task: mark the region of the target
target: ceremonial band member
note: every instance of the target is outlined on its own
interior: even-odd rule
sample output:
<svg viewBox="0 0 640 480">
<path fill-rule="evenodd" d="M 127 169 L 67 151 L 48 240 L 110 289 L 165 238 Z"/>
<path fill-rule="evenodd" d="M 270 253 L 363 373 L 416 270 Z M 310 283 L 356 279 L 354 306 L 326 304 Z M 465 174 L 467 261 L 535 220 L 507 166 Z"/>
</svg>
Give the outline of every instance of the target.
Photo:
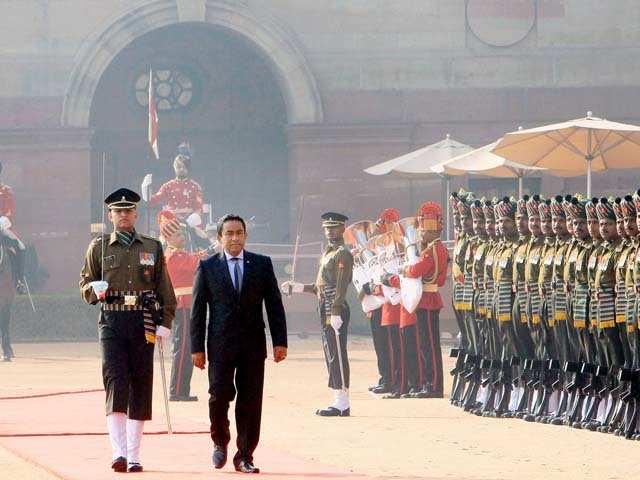
<svg viewBox="0 0 640 480">
<path fill-rule="evenodd" d="M 201 254 L 188 252 L 185 248 L 186 244 L 186 236 L 182 225 L 171 211 L 161 211 L 158 216 L 158 223 L 162 236 L 166 242 L 166 248 L 165 255 L 167 268 L 174 290 L 177 301 L 176 317 L 173 323 L 172 334 L 172 363 L 170 389 L 170 401 L 197 401 L 197 397 L 190 395 L 190 385 L 193 369 L 191 358 L 190 321 L 193 283 L 196 269 L 201 258 Z"/>
<path fill-rule="evenodd" d="M 423 372 L 419 387 L 415 395 L 416 398 L 443 398 L 443 373 L 439 323 L 439 313 L 443 306 L 443 302 L 438 289 L 443 286 L 446 280 L 447 268 L 449 261 L 448 251 L 440 239 L 443 224 L 442 219 L 442 209 L 440 205 L 433 202 L 426 202 L 420 208 L 417 214 L 418 226 L 418 231 L 420 235 L 420 258 L 417 263 L 406 268 L 404 274 L 408 278 L 421 278 L 423 287 L 423 293 L 416 312 L 417 320 L 418 362 L 423 366 L 419 370 Z"/>
<path fill-rule="evenodd" d="M 144 421 L 152 419 L 153 356 L 156 337 L 167 339 L 175 315 L 176 301 L 166 267 L 161 244 L 155 239 L 138 233 L 135 228 L 139 195 L 123 187 L 109 195 L 105 200 L 114 229 L 111 234 L 103 234 L 89 244 L 81 274 L 80 289 L 84 301 L 90 304 L 101 302 L 99 333 L 102 355 L 102 372 L 106 398 L 107 424 L 113 452 L 112 469 L 118 472 L 142 472 L 139 454 Z M 101 279 L 109 285 L 107 289 L 102 288 Z"/>
<path fill-rule="evenodd" d="M 199 264 L 194 282 L 191 325 L 192 361 L 197 368 L 205 369 L 205 343 L 208 359 L 210 432 L 214 445 L 212 458 L 215 469 L 223 468 L 227 460 L 227 446 L 230 441 L 228 409 L 237 392 L 235 410 L 238 450 L 233 459 L 234 470 L 245 473 L 258 473 L 259 469 L 253 465 L 253 453 L 259 441 L 264 377 L 264 363 L 267 355 L 263 304 L 266 311 L 273 345 L 273 359 L 277 363 L 285 359 L 287 354 L 287 330 L 285 313 L 271 258 L 244 250 L 247 237 L 245 221 L 239 216 L 230 214 L 222 217 L 217 223 L 218 239 L 224 250 Z"/>
<path fill-rule="evenodd" d="M 372 338 L 376 355 L 379 377 L 378 383 L 370 387 L 369 390 L 377 394 L 383 394 L 391 392 L 394 388 L 394 383 L 396 382 L 395 373 L 397 362 L 394 362 L 393 348 L 393 344 L 387 328 L 383 324 L 383 319 L 387 310 L 384 305 L 370 312 L 370 317 Z M 386 232 L 393 223 L 400 221 L 400 214 L 398 210 L 394 208 L 387 208 L 381 212 L 376 223 L 376 234 L 381 234 Z M 383 296 L 381 286 L 368 283 L 363 286 L 363 293 L 370 295 Z"/>
<path fill-rule="evenodd" d="M 315 283 L 311 284 L 303 284 L 296 282 L 283 282 L 282 289 L 287 293 L 312 293 L 318 296 L 322 335 L 323 349 L 329 375 L 328 387 L 334 391 L 334 403 L 327 408 L 316 410 L 318 416 L 338 416 L 345 417 L 350 415 L 350 406 L 348 390 L 350 383 L 350 372 L 347 351 L 347 337 L 350 314 L 349 306 L 346 301 L 346 290 L 352 278 L 353 258 L 350 252 L 345 248 L 343 236 L 348 218 L 340 213 L 328 212 L 321 216 L 325 236 L 328 244 L 320 260 L 320 264 Z"/>
</svg>

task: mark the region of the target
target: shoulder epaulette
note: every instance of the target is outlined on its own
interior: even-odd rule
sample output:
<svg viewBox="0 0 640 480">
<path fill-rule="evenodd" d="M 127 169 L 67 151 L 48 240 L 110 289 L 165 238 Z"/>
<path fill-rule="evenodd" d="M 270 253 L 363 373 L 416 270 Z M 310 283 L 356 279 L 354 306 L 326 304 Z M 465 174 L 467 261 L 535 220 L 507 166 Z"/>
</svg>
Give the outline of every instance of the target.
<svg viewBox="0 0 640 480">
<path fill-rule="evenodd" d="M 157 242 L 161 242 L 158 239 L 152 236 L 144 234 L 139 234 L 140 237 L 148 240 L 152 240 Z"/>
</svg>

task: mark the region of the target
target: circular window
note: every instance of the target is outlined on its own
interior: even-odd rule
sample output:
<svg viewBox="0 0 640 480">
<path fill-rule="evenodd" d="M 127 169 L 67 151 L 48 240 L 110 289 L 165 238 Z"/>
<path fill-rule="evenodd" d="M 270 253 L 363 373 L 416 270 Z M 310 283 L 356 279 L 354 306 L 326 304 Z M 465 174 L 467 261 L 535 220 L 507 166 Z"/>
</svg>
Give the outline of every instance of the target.
<svg viewBox="0 0 640 480">
<path fill-rule="evenodd" d="M 195 86 L 191 75 L 184 70 L 176 68 L 170 69 L 163 69 L 153 70 L 153 78 L 154 94 L 158 111 L 174 111 L 189 108 L 194 100 L 195 94 Z M 143 107 L 148 108 L 149 71 L 139 74 L 135 82 L 135 97 L 138 104 Z"/>
</svg>

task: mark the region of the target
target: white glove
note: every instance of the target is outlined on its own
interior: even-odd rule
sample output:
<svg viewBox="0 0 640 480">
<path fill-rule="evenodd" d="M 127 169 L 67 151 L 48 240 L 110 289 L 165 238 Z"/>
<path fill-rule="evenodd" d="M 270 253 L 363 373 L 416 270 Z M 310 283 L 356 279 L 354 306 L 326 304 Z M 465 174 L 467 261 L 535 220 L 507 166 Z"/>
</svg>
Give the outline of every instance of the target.
<svg viewBox="0 0 640 480">
<path fill-rule="evenodd" d="M 0 230 L 5 230 L 10 228 L 11 226 L 11 222 L 8 217 L 4 216 L 1 216 L 0 219 Z"/>
<path fill-rule="evenodd" d="M 171 333 L 171 330 L 164 326 L 160 325 L 156 327 L 156 336 L 162 339 L 165 339 L 169 337 Z"/>
<path fill-rule="evenodd" d="M 331 315 L 330 318 L 330 323 L 333 328 L 336 332 L 340 329 L 343 323 L 343 321 L 340 315 Z"/>
<path fill-rule="evenodd" d="M 299 282 L 291 281 L 286 281 L 282 283 L 281 288 L 282 293 L 286 295 L 290 295 L 293 293 L 304 293 L 304 284 Z"/>
<path fill-rule="evenodd" d="M 149 187 L 151 186 L 152 182 L 152 174 L 150 173 L 146 174 L 142 182 L 141 186 L 141 190 L 142 198 L 146 201 L 150 200 L 149 199 Z"/>
<path fill-rule="evenodd" d="M 187 217 L 186 222 L 191 228 L 198 227 L 201 223 L 202 225 L 202 220 L 199 214 L 197 213 L 193 213 Z"/>
<path fill-rule="evenodd" d="M 108 282 L 104 281 L 93 281 L 88 284 L 91 286 L 99 301 L 104 301 L 108 287 Z"/>
</svg>

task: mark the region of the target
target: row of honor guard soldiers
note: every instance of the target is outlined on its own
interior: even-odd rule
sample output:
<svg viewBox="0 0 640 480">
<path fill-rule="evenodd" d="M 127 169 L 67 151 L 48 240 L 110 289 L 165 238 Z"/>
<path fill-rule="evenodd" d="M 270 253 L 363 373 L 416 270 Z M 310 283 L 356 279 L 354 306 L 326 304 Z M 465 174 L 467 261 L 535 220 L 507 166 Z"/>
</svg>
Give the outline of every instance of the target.
<svg viewBox="0 0 640 480">
<path fill-rule="evenodd" d="M 617 199 L 595 198 L 587 200 L 570 195 L 544 199 L 537 195 L 525 196 L 517 201 L 506 197 L 496 201 L 477 200 L 469 193 L 454 194 L 450 199 L 456 233 L 452 265 L 454 310 L 461 334 L 460 348 L 452 350 L 451 355 L 457 357 L 450 401 L 477 415 L 513 418 L 616 434 L 629 439 L 640 439 L 639 421 L 640 377 L 639 302 L 640 282 L 640 191 Z"/>
<path fill-rule="evenodd" d="M 398 209 L 389 208 L 382 211 L 377 221 L 363 221 L 352 224 L 345 231 L 345 242 L 354 256 L 353 281 L 364 311 L 370 319 L 379 376 L 378 382 L 370 387 L 370 391 L 387 399 L 412 398 L 443 398 L 443 373 L 439 327 L 439 312 L 443 305 L 438 289 L 445 283 L 449 259 L 447 250 L 440 239 L 443 221 L 441 205 L 426 201 L 413 217 L 401 218 Z"/>
</svg>

